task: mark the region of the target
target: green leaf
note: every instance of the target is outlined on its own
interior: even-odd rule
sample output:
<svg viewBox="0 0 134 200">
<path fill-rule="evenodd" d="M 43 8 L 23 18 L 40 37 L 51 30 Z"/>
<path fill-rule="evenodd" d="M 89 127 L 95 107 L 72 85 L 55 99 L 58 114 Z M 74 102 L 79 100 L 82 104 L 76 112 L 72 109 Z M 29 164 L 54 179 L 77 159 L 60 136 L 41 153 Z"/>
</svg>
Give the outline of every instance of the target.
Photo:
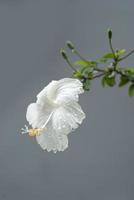
<svg viewBox="0 0 134 200">
<path fill-rule="evenodd" d="M 108 54 L 104 54 L 104 56 L 102 56 L 99 60 L 100 63 L 105 63 L 109 60 L 114 59 L 114 57 L 113 53 L 106 53 Z"/>
<path fill-rule="evenodd" d="M 104 88 L 106 85 L 105 76 L 101 79 L 101 83 Z"/>
<path fill-rule="evenodd" d="M 125 49 L 118 49 L 120 50 L 116 50 L 116 55 L 119 56 L 123 55 L 126 51 Z"/>
<path fill-rule="evenodd" d="M 85 91 L 89 91 L 90 90 L 90 86 L 91 82 L 89 79 L 87 79 L 83 81 L 83 88 Z"/>
<path fill-rule="evenodd" d="M 73 73 L 73 77 L 77 78 L 81 78 L 82 76 L 81 72 L 78 70 Z"/>
<path fill-rule="evenodd" d="M 128 91 L 128 94 L 131 98 L 134 94 L 134 84 L 131 84 Z"/>
<path fill-rule="evenodd" d="M 115 79 L 115 77 L 111 77 L 113 78 L 106 78 L 106 82 L 108 86 L 112 87 L 116 84 Z"/>
<path fill-rule="evenodd" d="M 125 86 L 129 81 L 129 79 L 125 76 L 121 76 L 120 79 L 119 87 Z"/>
<path fill-rule="evenodd" d="M 130 74 L 134 74 L 134 67 L 128 67 L 130 68 L 126 68 L 125 71 L 126 72 L 128 72 Z"/>
<path fill-rule="evenodd" d="M 115 77 L 116 76 L 112 77 L 105 76 L 103 77 L 101 82 L 103 87 L 105 87 L 107 85 L 111 87 L 112 87 L 116 84 Z"/>
<path fill-rule="evenodd" d="M 124 71 L 125 75 L 128 77 L 129 81 L 134 81 L 134 68 L 126 68 Z"/>
<path fill-rule="evenodd" d="M 115 78 L 116 73 L 113 71 L 108 73 L 110 73 L 108 76 L 108 78 Z"/>
<path fill-rule="evenodd" d="M 80 71 L 83 76 L 88 76 L 89 73 L 92 73 L 94 68 L 92 67 L 83 67 Z"/>
<path fill-rule="evenodd" d="M 99 61 L 98 59 L 99 63 L 105 63 L 109 60 L 105 58 L 101 58 Z"/>
<path fill-rule="evenodd" d="M 73 64 L 84 67 L 89 67 L 95 65 L 96 67 L 97 63 L 98 62 L 92 61 L 78 60 Z"/>
<path fill-rule="evenodd" d="M 105 54 L 102 58 L 109 59 L 113 59 L 114 57 L 113 53 L 109 53 Z"/>
</svg>

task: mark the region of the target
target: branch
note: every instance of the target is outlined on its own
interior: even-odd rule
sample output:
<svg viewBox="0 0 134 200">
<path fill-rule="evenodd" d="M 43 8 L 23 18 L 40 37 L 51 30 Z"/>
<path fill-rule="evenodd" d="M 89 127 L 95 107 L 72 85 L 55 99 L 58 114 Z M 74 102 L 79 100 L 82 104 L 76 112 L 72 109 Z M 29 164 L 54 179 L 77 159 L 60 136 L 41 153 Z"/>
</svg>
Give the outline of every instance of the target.
<svg viewBox="0 0 134 200">
<path fill-rule="evenodd" d="M 130 56 L 130 55 L 134 53 L 134 50 L 133 50 L 126 55 L 118 60 L 119 62 L 125 59 Z"/>
</svg>

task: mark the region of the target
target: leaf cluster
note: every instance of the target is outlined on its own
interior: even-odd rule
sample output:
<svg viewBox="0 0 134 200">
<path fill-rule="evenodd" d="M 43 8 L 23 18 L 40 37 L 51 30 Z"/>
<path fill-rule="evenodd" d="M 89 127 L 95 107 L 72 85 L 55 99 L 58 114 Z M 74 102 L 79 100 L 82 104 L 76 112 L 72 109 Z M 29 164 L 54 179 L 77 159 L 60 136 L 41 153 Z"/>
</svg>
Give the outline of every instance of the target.
<svg viewBox="0 0 134 200">
<path fill-rule="evenodd" d="M 83 87 L 85 91 L 89 91 L 91 87 L 91 80 L 101 77 L 101 83 L 103 87 L 108 86 L 108 87 L 112 87 L 116 85 L 117 81 L 117 76 L 119 76 L 119 82 L 118 87 L 123 87 L 129 83 L 128 94 L 130 97 L 134 96 L 134 68 L 130 67 L 125 68 L 121 68 L 119 65 L 120 61 L 124 60 L 126 58 L 134 52 L 134 50 L 126 55 L 125 56 L 123 55 L 127 52 L 126 51 L 125 49 L 120 49 L 114 50 L 113 46 L 112 45 L 112 31 L 108 29 L 108 36 L 111 52 L 105 53 L 100 59 L 94 60 L 90 60 L 83 58 L 80 54 L 76 49 L 74 44 L 72 42 L 68 41 L 66 43 L 67 47 L 72 51 L 72 53 L 77 55 L 79 59 L 74 62 L 74 63 L 70 62 L 70 61 L 65 50 L 61 48 L 61 54 L 62 56 L 66 61 L 69 65 L 73 71 L 72 77 L 78 79 L 83 83 Z M 101 64 L 102 67 L 102 63 L 104 66 L 104 68 L 98 66 Z"/>
<path fill-rule="evenodd" d="M 83 83 L 83 87 L 85 91 L 89 91 L 90 90 L 91 80 L 93 77 L 94 71 L 97 65 L 97 62 L 95 61 L 81 60 L 77 60 L 76 62 L 75 60 L 74 67 L 75 65 L 77 69 L 78 70 L 73 73 L 73 77 L 78 78 Z"/>
</svg>

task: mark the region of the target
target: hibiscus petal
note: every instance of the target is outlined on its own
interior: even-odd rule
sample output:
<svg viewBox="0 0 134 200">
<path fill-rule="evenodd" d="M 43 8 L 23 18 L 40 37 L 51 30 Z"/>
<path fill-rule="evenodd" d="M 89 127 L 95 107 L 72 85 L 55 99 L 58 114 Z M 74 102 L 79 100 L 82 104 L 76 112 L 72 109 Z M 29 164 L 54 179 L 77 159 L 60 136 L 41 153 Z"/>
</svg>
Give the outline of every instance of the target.
<svg viewBox="0 0 134 200">
<path fill-rule="evenodd" d="M 57 86 L 57 90 L 56 99 L 55 101 L 61 104 L 62 103 L 66 103 L 72 101 L 78 101 L 79 97 L 78 95 L 84 92 L 82 83 L 77 79 L 68 78 L 64 78 L 64 79 L 59 80 Z"/>
<path fill-rule="evenodd" d="M 52 114 L 53 108 L 46 102 L 47 103 L 43 106 L 39 104 L 35 103 L 30 104 L 27 109 L 26 118 L 30 125 L 34 128 L 40 128 L 46 124 L 50 119 Z"/>
<path fill-rule="evenodd" d="M 82 110 L 80 106 L 77 102 L 76 103 L 75 101 L 68 104 L 63 107 L 58 108 L 53 114 L 52 119 L 52 123 L 53 127 L 56 131 L 61 133 L 63 134 L 67 134 L 71 132 L 74 129 L 78 128 L 78 125 L 82 123 L 83 119 L 85 118 L 85 114 Z"/>
<path fill-rule="evenodd" d="M 45 87 L 44 88 L 37 96 L 37 103 L 41 104 L 42 105 L 43 105 L 47 102 L 45 101 L 49 101 L 49 105 L 51 103 L 52 106 L 54 106 L 54 104 L 53 100 L 55 100 L 56 92 L 57 82 L 59 81 L 52 81 Z"/>
<path fill-rule="evenodd" d="M 38 136 L 36 136 L 36 139 L 38 143 L 41 147 L 43 150 L 52 151 L 55 153 L 58 151 L 64 151 L 68 146 L 68 139 L 66 135 L 57 133 L 56 132 L 52 127 L 52 125 L 48 125 L 50 126 L 47 126 L 47 128 L 46 132 L 45 132 Z"/>
<path fill-rule="evenodd" d="M 78 101 L 78 95 L 84 92 L 82 84 L 78 79 L 69 78 L 65 78 L 58 81 L 51 81 L 37 96 L 37 103 L 42 104 L 43 101 L 44 103 L 47 97 L 51 103 L 54 105 L 59 104 L 66 103 L 70 101 Z"/>
</svg>

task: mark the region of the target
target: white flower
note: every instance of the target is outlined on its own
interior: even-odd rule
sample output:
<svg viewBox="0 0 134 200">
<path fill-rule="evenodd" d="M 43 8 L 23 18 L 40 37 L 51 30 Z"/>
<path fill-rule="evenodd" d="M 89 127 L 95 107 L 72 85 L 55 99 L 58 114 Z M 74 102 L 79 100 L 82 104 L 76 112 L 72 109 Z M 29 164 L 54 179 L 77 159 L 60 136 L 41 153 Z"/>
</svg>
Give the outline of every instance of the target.
<svg viewBox="0 0 134 200">
<path fill-rule="evenodd" d="M 82 122 L 85 117 L 85 115 L 81 108 L 79 104 L 78 105 L 79 94 L 84 92 L 82 87 L 82 83 L 79 80 L 71 78 L 65 78 L 58 81 L 52 81 L 37 95 L 37 99 L 36 103 L 33 103 L 28 106 L 26 116 L 27 120 L 32 127 L 31 129 L 26 128 L 22 130 L 22 133 L 27 133 L 31 136 L 36 136 L 37 141 L 44 150 L 56 152 L 59 151 L 64 151 L 68 146 L 68 138 L 67 136 L 72 130 L 77 128 Z"/>
</svg>

